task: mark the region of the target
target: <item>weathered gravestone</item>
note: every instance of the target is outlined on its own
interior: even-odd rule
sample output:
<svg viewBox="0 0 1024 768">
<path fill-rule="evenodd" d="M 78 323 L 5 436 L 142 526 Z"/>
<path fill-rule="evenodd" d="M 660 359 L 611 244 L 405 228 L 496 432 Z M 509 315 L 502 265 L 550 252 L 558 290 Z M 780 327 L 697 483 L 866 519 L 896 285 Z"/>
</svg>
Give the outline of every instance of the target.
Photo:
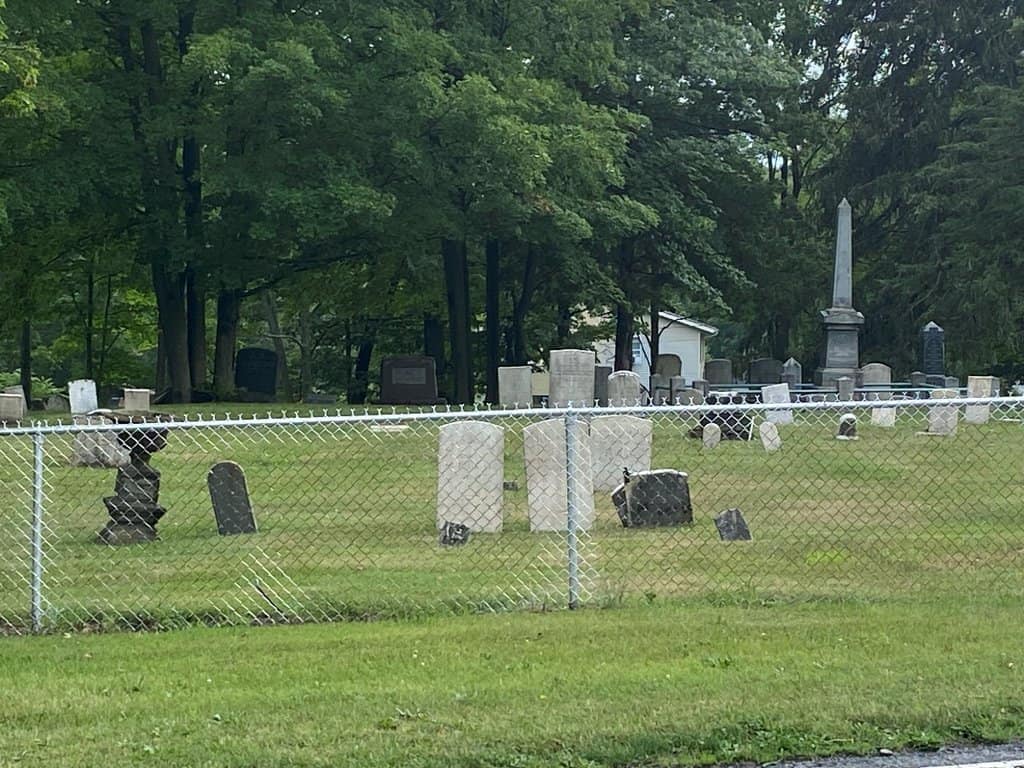
<svg viewBox="0 0 1024 768">
<path fill-rule="evenodd" d="M 928 407 L 928 429 L 925 435 L 952 436 L 956 434 L 959 416 L 959 408 L 955 406 L 936 406 Z M 946 389 L 933 389 L 930 394 L 932 400 L 939 400 L 956 398 L 959 394 L 956 390 Z"/>
<path fill-rule="evenodd" d="M 65 395 L 58 393 L 54 393 L 47 398 L 45 404 L 45 410 L 52 412 L 68 412 L 70 408 L 70 401 Z"/>
<path fill-rule="evenodd" d="M 767 358 L 759 358 L 750 363 L 748 371 L 748 383 L 755 385 L 762 385 L 777 384 L 781 382 L 783 363 L 778 360 Z"/>
<path fill-rule="evenodd" d="M 836 380 L 838 399 L 841 401 L 852 401 L 854 396 L 854 379 L 843 375 Z"/>
<path fill-rule="evenodd" d="M 86 414 L 98 409 L 98 399 L 95 381 L 88 379 L 83 380 L 75 380 L 68 383 L 71 414 L 76 415 Z"/>
<path fill-rule="evenodd" d="M 896 408 L 892 407 L 887 407 L 883 408 L 873 408 L 871 414 L 872 425 L 887 428 L 891 428 L 895 427 L 896 421 Z"/>
<path fill-rule="evenodd" d="M 968 376 L 967 396 L 971 398 L 981 398 L 998 397 L 1000 381 L 998 377 L 986 376 Z M 991 409 L 990 405 L 968 405 L 965 409 L 964 421 L 973 424 L 983 424 L 989 422 Z"/>
<path fill-rule="evenodd" d="M 836 438 L 840 440 L 844 440 L 848 441 L 857 439 L 857 416 L 851 413 L 845 413 L 840 418 Z"/>
<path fill-rule="evenodd" d="M 769 421 L 765 421 L 760 424 L 759 433 L 762 444 L 766 452 L 776 452 L 782 448 L 782 440 L 777 425 Z"/>
<path fill-rule="evenodd" d="M 532 381 L 532 368 L 528 366 L 503 366 L 498 368 L 498 393 L 500 405 L 506 408 L 531 408 L 533 404 Z"/>
<path fill-rule="evenodd" d="M 568 522 L 567 494 L 566 427 L 563 419 L 552 419 L 529 425 L 523 429 L 523 438 L 526 474 L 528 514 L 531 531 L 566 531 Z M 589 435 L 577 425 L 576 441 L 577 459 L 574 463 L 576 519 L 577 528 L 588 529 L 593 522 L 594 514 L 593 483 Z"/>
<path fill-rule="evenodd" d="M 24 417 L 24 407 L 23 409 L 24 398 L 17 394 L 3 393 L 0 396 L 0 424 L 7 424 L 12 425 L 21 421 Z"/>
<path fill-rule="evenodd" d="M 210 470 L 207 477 L 208 488 L 219 534 L 223 536 L 258 532 L 244 472 L 240 465 L 231 461 L 223 461 L 214 465 Z"/>
<path fill-rule="evenodd" d="M 549 405 L 555 408 L 572 406 L 579 408 L 594 406 L 595 372 L 595 352 L 588 350 L 562 349 L 550 351 L 550 386 Z"/>
<path fill-rule="evenodd" d="M 550 373 L 546 371 L 536 371 L 531 376 L 531 387 L 533 398 L 533 403 L 535 407 L 545 404 L 550 404 Z"/>
<path fill-rule="evenodd" d="M 72 466 L 104 468 L 117 468 L 125 466 L 130 463 L 129 451 L 118 440 L 117 432 L 108 430 L 98 431 L 76 431 L 72 451 Z M 80 426 L 90 426 L 110 423 L 101 415 L 74 415 L 73 423 Z"/>
<path fill-rule="evenodd" d="M 439 403 L 436 374 L 436 360 L 431 356 L 388 356 L 381 361 L 381 384 L 380 403 L 392 405 L 434 405 Z"/>
<path fill-rule="evenodd" d="M 124 400 L 123 407 L 125 411 L 148 413 L 150 410 L 150 402 L 151 392 L 147 389 L 138 389 L 126 388 L 124 391 Z"/>
<path fill-rule="evenodd" d="M 677 383 L 681 385 L 683 381 L 682 377 L 673 379 L 672 394 L 672 400 L 673 404 L 684 405 L 703 405 L 705 401 L 704 393 L 700 390 L 693 387 L 679 386 L 677 388 Z"/>
<path fill-rule="evenodd" d="M 892 381 L 892 372 L 890 367 L 882 363 L 870 363 L 863 366 L 860 370 L 860 377 L 862 385 L 868 386 L 891 385 Z"/>
<path fill-rule="evenodd" d="M 597 405 L 601 407 L 607 407 L 609 404 L 609 392 L 608 383 L 609 377 L 613 372 L 613 368 L 606 366 L 596 366 L 594 370 L 594 397 Z"/>
<path fill-rule="evenodd" d="M 236 356 L 235 386 L 238 390 L 250 399 L 273 400 L 276 395 L 277 367 L 277 354 L 272 350 L 250 347 L 240 349 Z"/>
<path fill-rule="evenodd" d="M 719 358 L 707 360 L 705 364 L 705 371 L 704 376 L 710 386 L 723 385 L 731 385 L 734 380 L 731 360 Z"/>
<path fill-rule="evenodd" d="M 653 425 L 649 420 L 626 415 L 613 415 L 593 417 L 590 426 L 590 435 L 593 469 L 593 487 L 595 491 L 612 491 L 620 484 L 624 468 L 632 473 L 650 470 L 651 464 Z"/>
<path fill-rule="evenodd" d="M 752 537 L 747 524 L 739 508 L 732 508 L 721 513 L 713 519 L 722 541 L 750 541 Z"/>
<path fill-rule="evenodd" d="M 650 394 L 651 402 L 657 405 L 661 405 L 670 401 L 671 393 L 671 380 L 666 376 L 659 374 L 655 374 L 651 376 L 651 392 Z"/>
<path fill-rule="evenodd" d="M 459 421 L 441 426 L 439 438 L 436 523 L 439 531 L 446 522 L 464 525 L 473 532 L 501 532 L 503 520 L 503 490 L 504 430 L 495 424 L 478 421 Z"/>
<path fill-rule="evenodd" d="M 943 376 L 942 379 L 942 387 L 947 388 L 959 389 L 960 383 L 958 377 L 954 376 Z"/>
<path fill-rule="evenodd" d="M 700 424 L 702 428 L 708 424 L 715 424 L 720 427 L 721 438 L 735 440 L 750 440 L 752 431 L 752 417 L 750 412 L 742 409 L 746 402 L 742 395 L 712 393 L 705 398 L 705 405 L 723 406 L 721 410 L 717 409 L 701 413 Z"/>
<path fill-rule="evenodd" d="M 924 373 L 929 376 L 945 376 L 945 361 L 944 330 L 934 322 L 930 322 L 921 330 L 922 368 Z"/>
<path fill-rule="evenodd" d="M 655 372 L 669 379 L 682 376 L 682 362 L 679 356 L 674 354 L 659 354 L 656 363 Z"/>
<path fill-rule="evenodd" d="M 911 387 L 916 388 L 924 388 L 927 384 L 927 375 L 919 371 L 915 371 L 910 374 L 909 379 Z"/>
<path fill-rule="evenodd" d="M 713 423 L 708 423 L 703 426 L 701 432 L 702 442 L 704 449 L 711 449 L 715 448 L 720 444 L 722 437 L 721 427 L 717 424 Z"/>
<path fill-rule="evenodd" d="M 610 405 L 619 407 L 639 405 L 642 387 L 641 379 L 639 375 L 631 371 L 618 371 L 611 374 L 608 378 L 608 396 Z"/>
<path fill-rule="evenodd" d="M 795 358 L 791 357 L 784 363 L 782 368 L 781 383 L 787 384 L 791 389 L 795 388 L 802 383 L 802 366 Z"/>
<path fill-rule="evenodd" d="M 762 402 L 767 405 L 791 404 L 789 385 L 785 383 L 778 384 L 761 387 Z M 794 419 L 792 410 L 770 410 L 765 412 L 765 418 L 777 424 L 792 424 Z"/>
<path fill-rule="evenodd" d="M 612 500 L 624 528 L 676 526 L 691 523 L 693 518 L 687 475 L 680 471 L 663 469 L 629 474 L 628 478 L 613 491 Z"/>
<path fill-rule="evenodd" d="M 18 385 L 4 388 L 2 395 L 18 398 L 20 414 L 17 418 L 22 419 L 26 418 L 29 410 L 27 401 L 22 386 Z M 8 400 L 9 404 L 14 401 Z M 14 408 L 9 405 L 8 408 Z"/>
</svg>

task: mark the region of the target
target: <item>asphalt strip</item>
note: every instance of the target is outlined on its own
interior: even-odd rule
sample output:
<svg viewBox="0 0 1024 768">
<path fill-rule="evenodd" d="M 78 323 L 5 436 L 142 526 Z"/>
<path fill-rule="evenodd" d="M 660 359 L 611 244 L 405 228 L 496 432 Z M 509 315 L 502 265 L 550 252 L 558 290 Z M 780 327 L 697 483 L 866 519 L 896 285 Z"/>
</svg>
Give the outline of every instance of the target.
<svg viewBox="0 0 1024 768">
<path fill-rule="evenodd" d="M 1019 742 L 1010 744 L 960 747 L 946 747 L 926 752 L 903 752 L 891 753 L 885 750 L 874 756 L 860 757 L 834 757 L 801 761 L 782 761 L 769 764 L 774 768 L 1024 768 L 1024 743 Z"/>
</svg>

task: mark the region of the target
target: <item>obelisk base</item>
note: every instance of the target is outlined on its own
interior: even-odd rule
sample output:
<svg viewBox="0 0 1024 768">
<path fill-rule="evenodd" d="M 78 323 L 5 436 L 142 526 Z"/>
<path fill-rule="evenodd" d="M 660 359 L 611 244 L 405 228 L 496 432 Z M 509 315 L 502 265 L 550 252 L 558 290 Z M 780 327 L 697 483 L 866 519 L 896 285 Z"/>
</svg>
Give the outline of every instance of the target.
<svg viewBox="0 0 1024 768">
<path fill-rule="evenodd" d="M 815 383 L 824 388 L 837 388 L 838 378 L 847 377 L 856 380 L 859 367 L 859 331 L 865 319 L 861 313 L 851 308 L 833 308 L 821 312 L 826 332 L 825 366 L 815 371 Z"/>
</svg>

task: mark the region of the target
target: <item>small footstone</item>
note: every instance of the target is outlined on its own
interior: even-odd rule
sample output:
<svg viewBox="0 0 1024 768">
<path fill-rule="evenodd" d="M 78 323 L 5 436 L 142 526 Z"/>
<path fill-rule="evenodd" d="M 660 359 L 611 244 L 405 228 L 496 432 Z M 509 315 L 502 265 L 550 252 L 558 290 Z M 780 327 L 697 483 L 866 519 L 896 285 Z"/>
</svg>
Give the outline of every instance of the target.
<svg viewBox="0 0 1024 768">
<path fill-rule="evenodd" d="M 462 524 L 449 522 L 446 521 L 441 528 L 439 543 L 443 546 L 457 546 L 466 544 L 470 536 L 470 530 L 468 526 Z"/>
<path fill-rule="evenodd" d="M 715 517 L 715 523 L 722 541 L 750 541 L 752 537 L 747 524 L 739 508 L 732 508 L 721 513 Z"/>
<path fill-rule="evenodd" d="M 768 452 L 776 452 L 782 448 L 782 440 L 777 426 L 774 422 L 765 421 L 760 424 L 759 431 L 763 447 Z"/>
<path fill-rule="evenodd" d="M 721 427 L 717 424 L 713 423 L 706 423 L 702 429 L 703 448 L 708 449 L 712 449 L 718 446 L 721 441 L 722 435 Z"/>
<path fill-rule="evenodd" d="M 857 440 L 857 419 L 855 415 L 851 413 L 847 413 L 842 415 L 839 422 L 838 431 L 836 438 L 840 440 Z"/>
</svg>

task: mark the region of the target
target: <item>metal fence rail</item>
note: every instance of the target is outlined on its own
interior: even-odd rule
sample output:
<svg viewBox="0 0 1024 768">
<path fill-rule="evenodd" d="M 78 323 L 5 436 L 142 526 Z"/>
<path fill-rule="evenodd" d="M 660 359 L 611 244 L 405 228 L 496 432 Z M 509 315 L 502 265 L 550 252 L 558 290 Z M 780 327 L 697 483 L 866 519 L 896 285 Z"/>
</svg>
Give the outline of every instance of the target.
<svg viewBox="0 0 1024 768">
<path fill-rule="evenodd" d="M 997 598 L 1024 594 L 1024 398 L 727 406 L 689 406 L 407 413 L 181 421 L 155 425 L 38 425 L 0 431 L 0 632 L 21 633 L 84 628 L 163 628 L 192 623 L 220 625 L 327 621 L 436 612 L 596 606 L 608 601 L 676 597 L 773 600 Z M 155 539 L 115 523 L 147 500 L 155 479 L 160 484 Z M 245 531 L 247 490 L 257 531 Z M 129 455 L 141 444 L 153 453 L 141 464 Z M 686 475 L 649 476 L 646 470 L 675 470 Z M 743 526 L 749 526 L 751 540 L 732 540 Z M 629 476 L 617 505 L 611 494 Z"/>
</svg>

